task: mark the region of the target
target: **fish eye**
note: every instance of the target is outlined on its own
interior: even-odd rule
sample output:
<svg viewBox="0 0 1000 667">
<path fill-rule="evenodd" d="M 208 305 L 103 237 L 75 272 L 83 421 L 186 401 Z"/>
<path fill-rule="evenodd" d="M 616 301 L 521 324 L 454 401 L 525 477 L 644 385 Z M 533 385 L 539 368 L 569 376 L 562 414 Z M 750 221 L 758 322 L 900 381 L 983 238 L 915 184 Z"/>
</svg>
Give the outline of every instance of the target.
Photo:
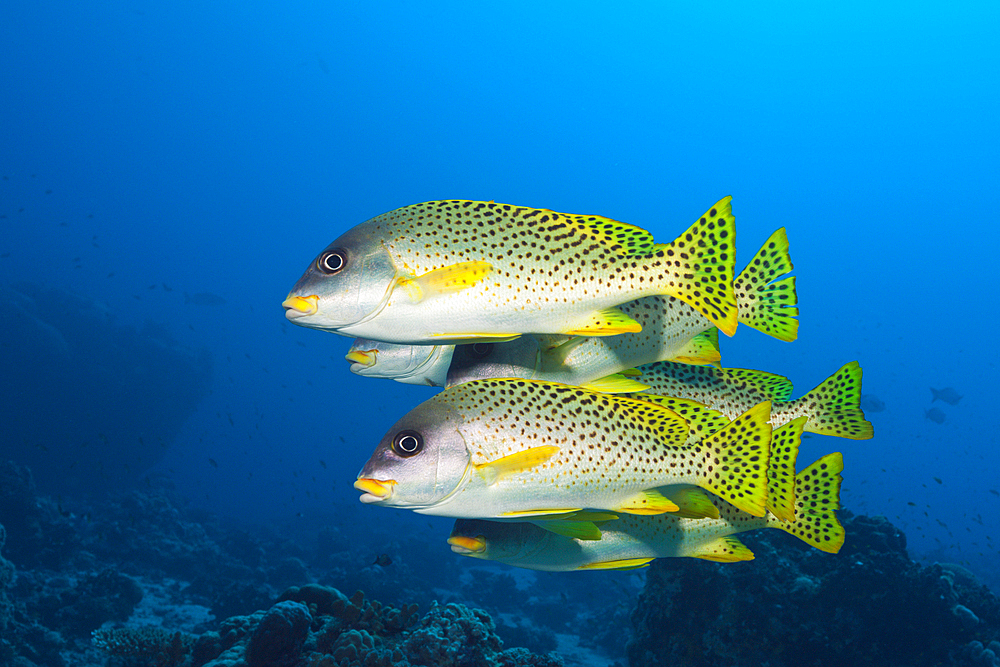
<svg viewBox="0 0 1000 667">
<path fill-rule="evenodd" d="M 402 457 L 410 457 L 420 452 L 423 447 L 423 438 L 418 432 L 411 430 L 403 430 L 396 434 L 392 443 L 392 450 L 398 455 Z"/>
<path fill-rule="evenodd" d="M 493 343 L 476 343 L 471 346 L 470 351 L 471 356 L 477 359 L 481 359 L 487 356 L 492 352 L 494 345 Z"/>
<path fill-rule="evenodd" d="M 317 260 L 317 268 L 323 273 L 327 275 L 335 275 L 345 268 L 347 261 L 347 256 L 345 250 L 338 248 L 324 252 Z"/>
</svg>

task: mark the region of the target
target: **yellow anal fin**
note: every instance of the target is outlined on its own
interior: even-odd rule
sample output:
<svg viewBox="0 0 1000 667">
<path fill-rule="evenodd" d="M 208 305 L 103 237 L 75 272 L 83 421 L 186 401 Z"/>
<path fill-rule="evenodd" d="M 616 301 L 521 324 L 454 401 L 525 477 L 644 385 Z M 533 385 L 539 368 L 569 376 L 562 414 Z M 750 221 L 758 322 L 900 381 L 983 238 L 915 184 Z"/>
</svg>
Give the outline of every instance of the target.
<svg viewBox="0 0 1000 667">
<path fill-rule="evenodd" d="M 580 511 L 583 508 L 536 508 L 538 509 L 520 510 L 513 510 L 500 513 L 500 517 L 511 518 L 543 517 L 549 515 L 565 515 L 569 513 Z"/>
<path fill-rule="evenodd" d="M 418 303 L 430 297 L 458 292 L 473 286 L 478 283 L 493 271 L 493 266 L 489 262 L 481 261 L 471 261 L 454 264 L 430 271 L 414 278 L 401 278 L 399 284 L 405 290 L 414 303 Z"/>
<path fill-rule="evenodd" d="M 708 364 L 717 365 L 721 360 L 721 354 L 719 348 L 718 328 L 713 327 L 698 334 L 685 344 L 669 361 L 693 365 L 703 365 Z"/>
<path fill-rule="evenodd" d="M 633 379 L 625 377 L 623 373 L 617 373 L 591 381 L 580 386 L 585 389 L 605 393 L 623 393 L 640 392 L 650 388 L 648 385 Z"/>
<path fill-rule="evenodd" d="M 650 489 L 641 492 L 620 504 L 616 511 L 629 514 L 640 515 L 652 515 L 661 514 L 669 512 L 676 512 L 679 508 L 674 502 L 655 489 Z"/>
<path fill-rule="evenodd" d="M 636 333 L 642 330 L 641 324 L 614 306 L 594 313 L 590 316 L 589 320 L 570 330 L 560 332 L 567 335 L 582 336 L 608 336 L 626 333 Z"/>
<path fill-rule="evenodd" d="M 595 541 L 601 539 L 601 532 L 597 525 L 589 521 L 580 521 L 561 519 L 553 519 L 549 520 L 531 521 L 536 525 L 544 529 L 553 533 L 571 538 L 588 541 Z"/>
<path fill-rule="evenodd" d="M 532 448 L 506 456 L 488 463 L 476 465 L 477 470 L 483 475 L 487 485 L 491 485 L 505 477 L 517 474 L 531 469 L 546 462 L 561 449 L 551 444 Z"/>
<path fill-rule="evenodd" d="M 705 543 L 687 555 L 691 557 L 717 562 L 733 562 L 754 560 L 754 553 L 735 537 L 727 536 Z"/>
<path fill-rule="evenodd" d="M 719 519 L 719 511 L 717 507 L 711 500 L 707 493 L 697 488 L 691 487 L 671 492 L 669 496 L 679 508 L 672 516 L 694 519 L 708 518 Z"/>
<path fill-rule="evenodd" d="M 629 570 L 647 566 L 655 559 L 652 557 L 644 557 L 642 558 L 622 559 L 591 563 L 580 566 L 578 570 Z"/>
</svg>

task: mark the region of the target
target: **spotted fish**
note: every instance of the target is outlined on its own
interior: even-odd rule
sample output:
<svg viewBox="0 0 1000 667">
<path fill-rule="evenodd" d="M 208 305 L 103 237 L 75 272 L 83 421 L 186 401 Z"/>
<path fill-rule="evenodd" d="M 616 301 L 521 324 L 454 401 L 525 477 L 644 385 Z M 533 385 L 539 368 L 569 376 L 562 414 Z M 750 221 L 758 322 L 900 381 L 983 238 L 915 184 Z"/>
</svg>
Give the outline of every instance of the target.
<svg viewBox="0 0 1000 667">
<path fill-rule="evenodd" d="M 838 508 L 843 464 L 841 454 L 833 453 L 822 458 L 794 477 L 795 513 L 793 520 L 782 520 L 769 511 L 765 517 L 754 517 L 717 498 L 711 499 L 718 509 L 718 519 L 689 519 L 670 514 L 643 516 L 598 517 L 601 534 L 600 540 L 586 540 L 562 535 L 528 522 L 500 522 L 469 519 L 457 519 L 448 542 L 456 553 L 524 568 L 547 571 L 630 569 L 647 565 L 657 557 L 691 557 L 720 562 L 731 562 L 754 559 L 753 553 L 733 535 L 764 527 L 784 530 L 823 552 L 838 553 L 844 541 L 845 531 L 834 513 Z"/>
<path fill-rule="evenodd" d="M 492 379 L 465 383 L 445 390 L 413 409 L 390 429 L 358 476 L 355 487 L 362 491 L 361 502 L 411 509 L 422 513 L 466 518 L 518 518 L 557 515 L 588 509 L 644 514 L 678 510 L 682 507 L 656 490 L 663 485 L 694 485 L 723 497 L 744 511 L 763 517 L 767 499 L 766 480 L 771 431 L 769 402 L 754 407 L 724 427 L 694 443 L 688 443 L 688 422 L 677 413 L 645 400 L 623 398 L 566 385 L 515 379 Z"/>
<path fill-rule="evenodd" d="M 640 330 L 640 325 L 616 306 L 651 295 L 670 295 L 686 301 L 726 334 L 732 335 L 738 322 L 733 283 L 735 225 L 729 200 L 726 196 L 670 244 L 657 244 L 644 229 L 602 217 L 569 214 L 491 202 L 463 201 L 436 201 L 404 207 L 364 222 L 343 234 L 318 256 L 283 301 L 287 317 L 296 324 L 346 335 L 404 344 L 475 342 L 479 340 L 508 340 L 525 333 L 608 336 Z"/>
<path fill-rule="evenodd" d="M 771 426 L 778 426 L 800 416 L 807 417 L 805 430 L 812 433 L 856 439 L 870 439 L 873 435 L 873 426 L 865 417 L 860 405 L 861 397 L 862 369 L 857 361 L 846 364 L 802 398 L 790 399 L 793 384 L 785 377 L 757 370 L 728 369 L 663 362 L 643 366 L 633 379 L 649 386 L 647 394 L 692 399 L 722 413 L 726 418 L 731 419 L 763 401 L 770 401 L 772 406 Z M 635 394 L 634 398 L 641 398 L 644 394 Z"/>
</svg>

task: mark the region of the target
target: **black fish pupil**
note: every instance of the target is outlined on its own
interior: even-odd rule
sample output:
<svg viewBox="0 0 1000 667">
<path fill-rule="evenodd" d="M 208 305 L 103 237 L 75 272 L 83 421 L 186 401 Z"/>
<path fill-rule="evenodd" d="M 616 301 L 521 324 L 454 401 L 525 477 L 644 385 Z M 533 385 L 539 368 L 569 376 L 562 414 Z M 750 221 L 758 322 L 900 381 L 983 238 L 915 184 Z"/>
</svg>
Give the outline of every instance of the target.
<svg viewBox="0 0 1000 667">
<path fill-rule="evenodd" d="M 343 269 L 346 263 L 344 255 L 338 251 L 332 251 L 320 259 L 320 267 L 325 273 L 332 274 L 336 273 Z"/>
<path fill-rule="evenodd" d="M 422 439 L 420 435 L 413 431 L 405 431 L 398 434 L 395 438 L 393 443 L 393 447 L 399 455 L 404 456 L 414 455 L 420 451 L 422 447 Z"/>
</svg>

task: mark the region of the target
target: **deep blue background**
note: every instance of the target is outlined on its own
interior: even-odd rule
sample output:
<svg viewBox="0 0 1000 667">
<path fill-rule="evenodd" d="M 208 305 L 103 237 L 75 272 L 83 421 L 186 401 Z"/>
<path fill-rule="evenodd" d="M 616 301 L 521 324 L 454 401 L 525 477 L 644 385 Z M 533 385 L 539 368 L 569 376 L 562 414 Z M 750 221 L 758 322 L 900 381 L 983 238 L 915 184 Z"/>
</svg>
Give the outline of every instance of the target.
<svg viewBox="0 0 1000 667">
<path fill-rule="evenodd" d="M 369 522 L 397 522 L 399 530 L 427 530 L 445 559 L 448 522 L 359 505 L 350 483 L 385 429 L 431 391 L 351 376 L 343 359 L 349 340 L 287 324 L 279 303 L 316 253 L 348 227 L 398 206 L 439 198 L 487 199 L 572 212 L 601 214 L 648 228 L 668 241 L 723 195 L 734 195 L 741 266 L 773 229 L 786 225 L 799 278 L 800 340 L 785 345 L 745 328 L 723 343 L 724 364 L 785 373 L 803 394 L 849 360 L 861 360 L 865 389 L 885 401 L 872 441 L 807 440 L 800 464 L 837 448 L 845 453 L 845 507 L 888 517 L 906 530 L 914 553 L 971 564 L 981 575 L 996 566 L 1000 527 L 997 434 L 996 166 L 1000 14 L 995 3 L 616 3 L 416 3 L 124 2 L 7 2 L 0 11 L 0 173 L 0 283 L 24 278 L 67 287 L 109 303 L 120 323 L 163 322 L 185 344 L 210 347 L 216 358 L 214 388 L 160 467 L 199 504 L 228 514 L 280 522 L 324 514 L 363 543 Z M 933 387 L 951 386 L 965 395 L 940 425 L 925 418 Z M 221 294 L 224 307 L 184 305 L 183 291 Z M 58 420 L 59 405 L 44 405 L 39 412 Z"/>
</svg>

